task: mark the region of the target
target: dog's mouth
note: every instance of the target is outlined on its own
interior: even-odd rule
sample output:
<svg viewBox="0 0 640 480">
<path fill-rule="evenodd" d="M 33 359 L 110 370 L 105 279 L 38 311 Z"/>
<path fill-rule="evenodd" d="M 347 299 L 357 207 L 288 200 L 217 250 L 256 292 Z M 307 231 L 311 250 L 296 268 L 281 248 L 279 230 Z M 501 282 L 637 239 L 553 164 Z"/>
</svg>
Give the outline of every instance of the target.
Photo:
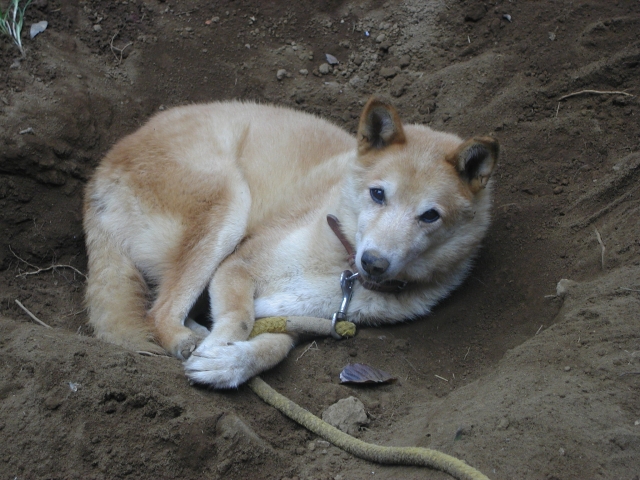
<svg viewBox="0 0 640 480">
<path fill-rule="evenodd" d="M 361 272 L 360 269 L 357 269 L 357 278 L 363 287 L 370 290 L 391 293 L 398 293 L 404 289 L 408 282 L 395 279 L 385 279 L 378 276 L 372 276 Z"/>
</svg>

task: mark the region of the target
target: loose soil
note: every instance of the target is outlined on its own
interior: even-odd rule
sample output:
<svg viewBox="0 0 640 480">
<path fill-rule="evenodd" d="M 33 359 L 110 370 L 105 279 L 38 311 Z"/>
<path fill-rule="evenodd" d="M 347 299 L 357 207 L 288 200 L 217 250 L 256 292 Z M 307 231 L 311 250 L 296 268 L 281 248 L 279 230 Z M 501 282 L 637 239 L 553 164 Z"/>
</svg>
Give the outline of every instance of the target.
<svg viewBox="0 0 640 480">
<path fill-rule="evenodd" d="M 0 479 L 342 479 L 449 478 L 425 468 L 383 466 L 356 459 L 314 436 L 262 402 L 246 387 L 223 393 L 189 386 L 177 359 L 139 355 L 92 339 L 82 301 L 87 263 L 81 226 L 83 185 L 110 146 L 159 110 L 187 103 L 236 98 L 274 103 L 318 114 L 354 132 L 363 102 L 373 93 L 391 98 L 406 122 L 418 122 L 463 135 L 492 134 L 500 139 L 503 153 L 495 175 L 494 222 L 474 269 L 466 283 L 427 318 L 390 328 L 362 329 L 355 338 L 339 342 L 329 339 L 299 345 L 283 363 L 263 376 L 273 387 L 317 415 L 339 399 L 354 396 L 363 401 L 371 423 L 356 436 L 378 444 L 436 448 L 461 458 L 494 479 L 639 479 L 640 465 L 640 190 L 640 3 L 631 0 L 551 1 L 311 1 L 288 2 L 241 0 L 220 2 L 35 0 L 27 10 L 26 26 L 47 19 L 49 28 L 33 40 L 24 35 L 26 57 L 17 61 L 18 49 L 2 36 L 0 44 Z M 398 376 L 397 383 L 376 387 L 341 386 L 337 376 L 346 363 L 367 363 Z M 52 329 L 35 324 L 15 303 L 17 299 Z M 328 52 L 341 63 L 323 67 Z M 612 93 L 566 95 L 588 89 Z"/>
</svg>

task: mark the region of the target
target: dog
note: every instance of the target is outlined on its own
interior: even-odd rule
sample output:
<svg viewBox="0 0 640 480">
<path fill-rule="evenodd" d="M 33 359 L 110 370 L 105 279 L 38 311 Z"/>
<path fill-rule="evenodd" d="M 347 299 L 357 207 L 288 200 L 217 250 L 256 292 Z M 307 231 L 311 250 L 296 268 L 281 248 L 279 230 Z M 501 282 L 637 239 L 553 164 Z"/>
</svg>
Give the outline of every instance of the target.
<svg viewBox="0 0 640 480">
<path fill-rule="evenodd" d="M 388 324 L 421 317 L 464 280 L 490 223 L 491 177 L 500 152 L 497 140 L 487 136 L 463 139 L 419 125 L 403 125 L 395 107 L 375 96 L 364 105 L 355 138 L 338 127 L 313 115 L 280 107 L 238 102 L 223 102 L 177 107 L 157 114 L 147 124 L 115 145 L 103 159 L 85 190 L 84 221 L 89 271 L 86 297 L 90 322 L 97 337 L 137 351 L 168 352 L 183 361 L 190 380 L 217 388 L 233 388 L 283 360 L 297 340 L 287 333 L 267 333 L 248 339 L 256 317 L 299 316 L 331 318 L 341 304 L 340 273 L 350 268 L 358 275 L 348 312 L 349 321 L 362 325 Z M 188 328 L 184 320 L 202 292 L 209 292 L 212 329 Z"/>
</svg>

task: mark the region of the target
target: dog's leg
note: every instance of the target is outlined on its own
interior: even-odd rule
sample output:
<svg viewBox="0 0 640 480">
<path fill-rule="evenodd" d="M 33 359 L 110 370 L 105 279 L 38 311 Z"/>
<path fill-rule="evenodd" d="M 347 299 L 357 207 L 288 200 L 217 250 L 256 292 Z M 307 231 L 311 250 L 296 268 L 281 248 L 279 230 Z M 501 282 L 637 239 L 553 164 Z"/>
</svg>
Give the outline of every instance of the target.
<svg viewBox="0 0 640 480">
<path fill-rule="evenodd" d="M 295 343 L 295 337 L 288 334 L 263 334 L 247 341 L 254 324 L 254 280 L 241 259 L 229 259 L 218 269 L 210 287 L 210 291 L 214 324 L 212 332 L 202 343 L 185 364 L 186 375 L 194 382 L 207 384 L 217 388 L 234 388 L 255 375 L 274 366 L 284 359 Z"/>
<path fill-rule="evenodd" d="M 247 218 L 251 200 L 246 185 L 238 185 L 229 191 L 234 195 L 223 205 L 218 207 L 219 211 L 210 213 L 207 221 L 194 222 L 193 228 L 183 240 L 179 255 L 170 269 L 166 271 L 158 290 L 158 295 L 148 315 L 148 320 L 154 325 L 156 339 L 165 349 L 180 359 L 186 360 L 205 336 L 201 332 L 193 331 L 183 325 L 190 309 L 210 281 L 213 274 L 226 257 L 232 253 L 245 234 Z"/>
<path fill-rule="evenodd" d="M 145 323 L 148 290 L 144 279 L 132 261 L 112 236 L 101 227 L 98 214 L 90 207 L 85 217 L 85 227 L 88 252 L 89 274 L 86 296 L 86 301 L 89 311 L 89 323 L 93 326 L 96 337 L 131 349 L 160 353 L 164 350 L 152 341 L 153 333 L 149 325 Z"/>
</svg>

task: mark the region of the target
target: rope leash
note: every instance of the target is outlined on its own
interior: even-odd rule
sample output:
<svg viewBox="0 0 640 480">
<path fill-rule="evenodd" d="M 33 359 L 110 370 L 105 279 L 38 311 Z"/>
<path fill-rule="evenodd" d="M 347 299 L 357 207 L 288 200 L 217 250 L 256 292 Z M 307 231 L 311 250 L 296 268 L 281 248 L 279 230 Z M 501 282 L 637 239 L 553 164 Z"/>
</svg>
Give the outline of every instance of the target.
<svg viewBox="0 0 640 480">
<path fill-rule="evenodd" d="M 459 480 L 489 480 L 486 476 L 459 459 L 435 450 L 418 447 L 387 447 L 364 442 L 349 435 L 330 425 L 276 391 L 258 376 L 249 380 L 247 384 L 256 395 L 266 403 L 272 406 L 291 419 L 332 444 L 361 459 L 382 464 L 395 465 L 424 466 L 445 472 Z M 271 317 L 256 321 L 250 336 L 251 338 L 262 333 L 293 333 L 317 336 L 328 336 L 331 332 L 331 320 L 309 317 Z M 335 323 L 335 331 L 344 336 L 355 336 L 355 324 L 344 321 Z"/>
</svg>

